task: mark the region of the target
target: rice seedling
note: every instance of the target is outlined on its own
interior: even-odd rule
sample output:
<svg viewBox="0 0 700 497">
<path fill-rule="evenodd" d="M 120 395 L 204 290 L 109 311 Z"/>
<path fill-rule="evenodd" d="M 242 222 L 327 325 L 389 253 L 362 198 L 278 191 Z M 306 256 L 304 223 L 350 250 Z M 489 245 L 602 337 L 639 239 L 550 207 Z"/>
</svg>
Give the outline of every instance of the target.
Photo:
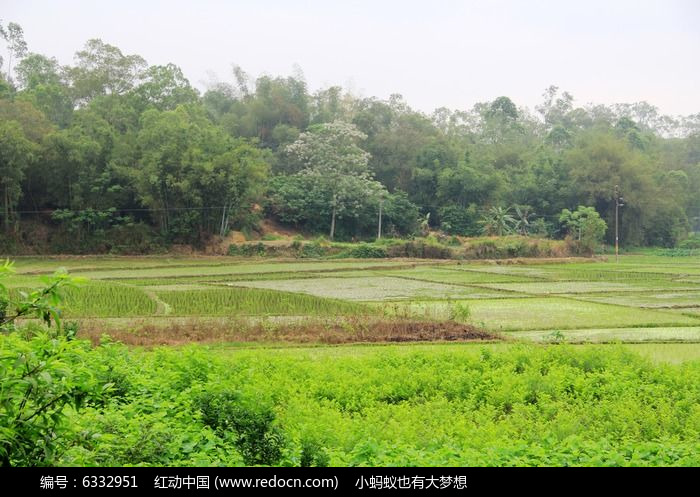
<svg viewBox="0 0 700 497">
<path fill-rule="evenodd" d="M 525 298 L 468 300 L 471 313 L 470 323 L 481 324 L 487 329 L 507 331 L 597 328 L 670 326 L 700 326 L 700 319 L 668 312 L 646 309 L 640 309 L 561 298 Z M 429 306 L 439 309 L 448 307 L 450 303 L 444 302 L 411 303 L 419 314 L 422 306 Z"/>
<path fill-rule="evenodd" d="M 232 282 L 231 285 L 236 286 L 275 289 L 354 301 L 371 301 L 434 298 L 445 299 L 468 298 L 472 295 L 499 297 L 500 292 L 481 288 L 473 288 L 422 281 L 388 277 L 348 278 L 340 278 L 330 277 L 313 280 L 306 279 L 271 281 L 248 281 Z"/>
<path fill-rule="evenodd" d="M 237 263 L 181 266 L 177 265 L 172 265 L 160 267 L 99 270 L 81 272 L 81 276 L 91 279 L 135 279 L 172 277 L 172 278 L 193 276 L 197 277 L 248 274 L 272 273 L 335 271 L 353 269 L 379 269 L 410 266 L 414 264 L 397 261 L 349 261 L 305 262 L 301 261 L 285 262 L 243 263 L 239 261 Z"/>
<path fill-rule="evenodd" d="M 218 289 L 174 291 L 158 291 L 157 296 L 170 306 L 172 315 L 205 316 L 270 315 L 296 315 L 301 316 L 308 315 L 312 316 L 335 315 L 371 314 L 373 309 L 362 304 L 308 295 L 271 290 L 252 288 L 224 288 Z"/>
<path fill-rule="evenodd" d="M 612 293 L 571 295 L 579 300 L 583 300 L 644 308 L 700 308 L 700 291 L 688 290 L 686 291 L 656 291 L 644 293 L 622 293 L 618 294 Z"/>
<path fill-rule="evenodd" d="M 65 316 L 70 318 L 79 317 L 114 317 L 147 316 L 154 314 L 157 306 L 155 302 L 139 289 L 122 285 L 107 284 L 99 282 L 92 282 L 82 286 L 67 289 L 65 293 Z"/>
<path fill-rule="evenodd" d="M 605 292 L 615 293 L 619 292 L 662 291 L 671 289 L 676 290 L 698 290 L 699 287 L 690 283 L 680 283 L 667 280 L 658 280 L 638 281 L 632 280 L 624 282 L 592 281 L 560 281 L 525 283 L 484 283 L 478 285 L 487 288 L 541 295 L 556 294 L 598 293 Z"/>
<path fill-rule="evenodd" d="M 662 343 L 681 342 L 690 346 L 700 341 L 700 327 L 696 326 L 674 327 L 657 327 L 631 328 L 626 327 L 618 328 L 576 329 L 535 330 L 529 331 L 505 332 L 502 335 L 515 339 L 546 343 L 562 342 L 575 343 Z M 553 340 L 555 332 L 560 335 L 561 340 Z"/>
<path fill-rule="evenodd" d="M 535 281 L 532 277 L 483 272 L 475 270 L 459 270 L 454 268 L 457 266 L 443 266 L 439 268 L 422 266 L 416 268 L 392 271 L 381 271 L 380 273 L 386 276 L 451 284 L 466 285 L 477 283 L 520 282 L 530 282 Z"/>
</svg>

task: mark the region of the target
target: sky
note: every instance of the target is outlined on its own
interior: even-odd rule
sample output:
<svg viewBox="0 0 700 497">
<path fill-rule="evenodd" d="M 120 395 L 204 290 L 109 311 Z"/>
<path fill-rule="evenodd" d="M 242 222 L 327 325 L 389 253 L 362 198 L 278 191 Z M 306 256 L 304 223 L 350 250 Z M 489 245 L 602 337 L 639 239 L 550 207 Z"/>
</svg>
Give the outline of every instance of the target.
<svg viewBox="0 0 700 497">
<path fill-rule="evenodd" d="M 541 101 L 544 90 L 552 84 L 574 95 L 576 104 L 648 101 L 667 114 L 686 115 L 700 112 L 700 0 L 484 0 L 480 1 L 432 0 L 356 0 L 284 0 L 138 0 L 103 1 L 65 0 L 0 0 L 0 20 L 17 22 L 23 27 L 30 51 L 56 57 L 62 64 L 72 63 L 74 54 L 89 38 L 99 38 L 129 54 L 139 54 L 151 64 L 176 63 L 196 88 L 204 89 L 208 81 L 233 81 L 231 66 L 236 63 L 251 75 L 291 76 L 296 64 L 302 69 L 310 90 L 341 84 L 357 95 L 384 99 L 397 92 L 413 107 L 427 113 L 439 107 L 464 110 L 503 95 L 531 109 Z"/>
</svg>

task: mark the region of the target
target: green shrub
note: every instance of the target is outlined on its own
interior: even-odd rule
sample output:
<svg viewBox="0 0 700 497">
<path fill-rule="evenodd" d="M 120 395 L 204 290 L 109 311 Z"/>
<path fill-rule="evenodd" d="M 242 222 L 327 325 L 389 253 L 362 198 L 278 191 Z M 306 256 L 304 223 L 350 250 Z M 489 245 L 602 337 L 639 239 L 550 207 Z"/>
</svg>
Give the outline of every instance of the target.
<svg viewBox="0 0 700 497">
<path fill-rule="evenodd" d="M 318 241 L 313 242 L 304 244 L 300 250 L 299 257 L 304 258 L 320 258 L 325 256 L 330 253 L 330 247 L 324 245 Z"/>
<path fill-rule="evenodd" d="M 89 344 L 48 333 L 37 327 L 30 332 L 25 328 L 22 332 L 0 335 L 0 376 L 3 385 L 0 394 L 0 466 L 25 466 L 54 465 L 60 456 L 63 443 L 62 437 L 70 430 L 63 413 L 67 407 L 80 408 L 99 387 L 86 364 Z M 25 339 L 27 333 L 34 335 Z"/>
<path fill-rule="evenodd" d="M 387 258 L 387 250 L 383 247 L 378 247 L 364 242 L 341 253 L 341 256 L 351 258 L 370 259 L 383 258 Z"/>
<path fill-rule="evenodd" d="M 275 418 L 274 412 L 270 406 L 261 404 L 259 399 L 245 399 L 237 392 L 224 391 L 219 393 L 206 393 L 199 397 L 196 402 L 201 412 L 203 423 L 213 429 L 223 437 L 229 432 L 235 433 L 235 443 L 248 465 L 272 465 L 279 462 L 285 442 L 283 434 L 280 428 L 274 424 Z"/>
<path fill-rule="evenodd" d="M 700 249 L 680 248 L 661 248 L 645 252 L 653 255 L 665 257 L 683 257 L 700 256 Z"/>
<path fill-rule="evenodd" d="M 521 236 L 508 236 L 504 237 L 496 237 L 471 239 L 466 242 L 463 257 L 470 259 L 496 259 L 526 257 L 560 257 L 570 255 L 572 248 L 564 241 L 534 238 Z"/>
<path fill-rule="evenodd" d="M 254 243 L 234 244 L 229 245 L 228 254 L 230 256 L 244 256 L 248 257 L 255 256 L 265 256 L 267 252 L 266 246 L 262 242 Z"/>
<path fill-rule="evenodd" d="M 700 235 L 696 234 L 682 241 L 678 244 L 678 248 L 686 250 L 696 250 L 700 249 Z"/>
<path fill-rule="evenodd" d="M 423 240 L 417 240 L 413 241 L 407 241 L 394 244 L 388 247 L 386 251 L 388 257 L 404 257 L 413 258 L 436 259 L 450 259 L 455 257 L 455 254 L 451 248 L 435 243 L 430 243 Z"/>
<path fill-rule="evenodd" d="M 464 302 L 457 302 L 455 303 L 450 303 L 449 310 L 449 319 L 452 320 L 464 322 L 468 321 L 471 316 L 471 310 L 468 304 Z"/>
<path fill-rule="evenodd" d="M 329 466 L 330 462 L 329 456 L 322 446 L 316 440 L 304 440 L 302 443 L 302 448 L 299 465 L 302 467 L 325 467 Z"/>
<path fill-rule="evenodd" d="M 73 282 L 65 273 L 58 273 L 46 282 L 45 287 L 21 293 L 15 298 L 3 283 L 13 272 L 13 265 L 7 260 L 0 268 L 0 378 L 2 382 L 0 392 L 0 466 L 24 466 L 53 465 L 60 455 L 63 434 L 68 430 L 64 412 L 69 405 L 78 410 L 98 387 L 86 363 L 88 348 L 86 343 L 73 340 L 76 329 L 72 324 L 67 335 L 61 327 L 60 314 L 61 289 Z M 18 327 L 17 320 L 28 317 L 37 317 L 46 327 L 34 322 Z"/>
<path fill-rule="evenodd" d="M 479 214 L 475 204 L 471 204 L 467 207 L 463 207 L 455 204 L 451 204 L 443 207 L 439 210 L 440 228 L 447 234 L 452 235 L 475 236 L 480 232 L 479 219 Z"/>
</svg>

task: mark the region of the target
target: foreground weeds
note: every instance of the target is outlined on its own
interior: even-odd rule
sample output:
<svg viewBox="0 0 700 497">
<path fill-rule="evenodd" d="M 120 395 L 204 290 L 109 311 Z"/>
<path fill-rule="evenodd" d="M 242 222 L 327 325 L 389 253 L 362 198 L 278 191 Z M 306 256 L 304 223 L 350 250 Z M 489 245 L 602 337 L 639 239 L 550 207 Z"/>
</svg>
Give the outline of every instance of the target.
<svg viewBox="0 0 700 497">
<path fill-rule="evenodd" d="M 617 466 L 700 465 L 698 434 L 700 430 L 700 361 L 676 366 L 656 364 L 621 347 L 548 346 L 444 345 L 401 347 L 323 347 L 270 349 L 232 349 L 195 345 L 144 350 L 106 342 L 80 358 L 86 371 L 106 387 L 97 395 L 87 397 L 79 410 L 67 407 L 68 420 L 57 451 L 44 463 L 62 465 L 316 465 L 377 465 L 478 466 L 589 465 Z"/>
</svg>

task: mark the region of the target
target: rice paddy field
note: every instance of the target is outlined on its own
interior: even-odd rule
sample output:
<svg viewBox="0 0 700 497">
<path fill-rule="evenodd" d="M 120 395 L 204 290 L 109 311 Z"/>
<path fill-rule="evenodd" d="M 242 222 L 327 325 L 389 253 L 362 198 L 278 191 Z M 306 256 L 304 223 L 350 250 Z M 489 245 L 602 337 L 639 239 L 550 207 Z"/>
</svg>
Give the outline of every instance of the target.
<svg viewBox="0 0 700 497">
<path fill-rule="evenodd" d="M 78 322 L 84 338 L 81 364 L 92 381 L 106 382 L 79 412 L 70 407 L 61 450 L 49 463 L 59 465 L 298 465 L 379 466 L 384 465 L 571 466 L 697 466 L 700 462 L 700 257 L 623 256 L 618 263 L 600 260 L 471 262 L 416 260 L 273 261 L 217 257 L 183 258 L 172 257 L 17 259 L 15 276 L 7 281 L 12 293 L 31 288 L 60 266 L 86 281 L 66 291 L 64 319 Z M 14 338 L 6 338 L 0 348 L 11 348 Z"/>
<path fill-rule="evenodd" d="M 696 341 L 700 326 L 700 257 L 623 256 L 619 262 L 599 261 L 503 263 L 403 260 L 275 261 L 212 257 L 187 258 L 141 257 L 20 258 L 16 263 L 17 274 L 9 283 L 18 290 L 39 285 L 42 278 L 61 266 L 87 282 L 67 291 L 65 317 L 71 319 L 123 323 L 127 319 L 164 324 L 179 318 L 274 318 L 335 317 L 364 315 L 413 317 L 436 320 L 455 319 L 516 339 L 542 341 L 553 335 L 560 341 L 587 342 L 659 342 Z M 462 310 L 456 317 L 455 306 Z"/>
</svg>

